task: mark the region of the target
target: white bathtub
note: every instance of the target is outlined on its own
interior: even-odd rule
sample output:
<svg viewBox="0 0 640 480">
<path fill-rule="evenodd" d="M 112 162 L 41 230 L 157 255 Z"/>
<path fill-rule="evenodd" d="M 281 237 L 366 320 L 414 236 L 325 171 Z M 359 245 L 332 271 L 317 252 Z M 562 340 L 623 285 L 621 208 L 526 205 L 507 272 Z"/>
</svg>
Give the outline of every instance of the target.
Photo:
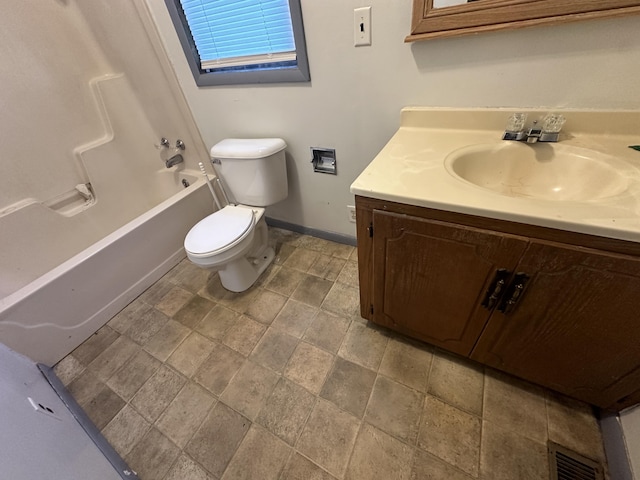
<svg viewBox="0 0 640 480">
<path fill-rule="evenodd" d="M 212 198 L 200 174 L 194 171 L 177 172 L 165 169 L 156 171 L 145 180 L 149 184 L 134 191 L 128 199 L 124 190 L 109 204 L 97 191 L 97 203 L 68 218 L 36 202 L 26 202 L 0 217 L 0 236 L 8 236 L 13 231 L 5 227 L 11 223 L 37 225 L 42 220 L 50 230 L 37 233 L 15 231 L 16 239 L 3 245 L 4 259 L 0 281 L 3 286 L 3 296 L 0 300 L 0 342 L 38 362 L 53 365 L 106 323 L 110 318 L 185 257 L 182 242 L 189 229 L 212 211 Z M 26 253 L 30 260 L 16 261 L 12 271 L 10 263 Z M 182 184 L 183 178 L 191 184 L 186 189 Z"/>
</svg>

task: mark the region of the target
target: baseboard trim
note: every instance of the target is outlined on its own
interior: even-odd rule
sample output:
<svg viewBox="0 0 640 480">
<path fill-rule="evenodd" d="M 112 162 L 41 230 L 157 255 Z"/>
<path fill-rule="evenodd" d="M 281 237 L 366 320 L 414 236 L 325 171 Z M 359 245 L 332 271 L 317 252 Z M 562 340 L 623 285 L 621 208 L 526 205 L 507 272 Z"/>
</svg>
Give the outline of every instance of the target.
<svg viewBox="0 0 640 480">
<path fill-rule="evenodd" d="M 279 228 L 295 232 L 320 238 L 338 243 L 354 246 L 356 246 L 356 237 L 333 232 L 326 231 L 303 226 L 268 217 L 267 216 L 266 221 L 268 226 Z"/>
<path fill-rule="evenodd" d="M 85 412 L 72 396 L 57 376 L 51 367 L 39 363 L 37 366 L 51 386 L 97 447 L 111 464 L 123 480 L 140 480 L 137 475 L 108 442 L 93 423 Z"/>
</svg>

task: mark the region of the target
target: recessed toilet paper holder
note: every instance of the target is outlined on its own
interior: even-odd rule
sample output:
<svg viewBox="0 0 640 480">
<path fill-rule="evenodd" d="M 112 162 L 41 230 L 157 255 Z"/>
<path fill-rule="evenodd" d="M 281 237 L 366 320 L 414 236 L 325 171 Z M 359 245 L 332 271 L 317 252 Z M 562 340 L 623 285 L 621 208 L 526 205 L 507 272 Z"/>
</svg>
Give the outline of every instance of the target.
<svg viewBox="0 0 640 480">
<path fill-rule="evenodd" d="M 331 149 L 311 147 L 312 158 L 311 162 L 313 165 L 314 172 L 324 173 L 336 175 L 337 173 L 337 166 L 335 149 Z"/>
</svg>

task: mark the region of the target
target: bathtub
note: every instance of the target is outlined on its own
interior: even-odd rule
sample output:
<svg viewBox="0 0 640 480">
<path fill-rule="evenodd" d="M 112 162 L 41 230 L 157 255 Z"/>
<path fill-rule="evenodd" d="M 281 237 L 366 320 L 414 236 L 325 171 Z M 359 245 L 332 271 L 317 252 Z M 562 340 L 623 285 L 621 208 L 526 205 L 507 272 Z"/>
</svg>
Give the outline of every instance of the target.
<svg viewBox="0 0 640 480">
<path fill-rule="evenodd" d="M 213 211 L 212 198 L 199 172 L 186 170 L 178 171 L 163 169 L 146 176 L 146 186 L 130 193 L 133 198 L 142 190 L 144 201 L 133 202 L 124 191 L 116 192 L 119 200 L 114 203 L 100 196 L 98 187 L 94 203 L 68 215 L 40 202 L 25 201 L 3 212 L 0 222 L 5 227 L 0 232 L 0 237 L 16 232 L 23 238 L 0 239 L 4 248 L 1 283 L 3 296 L 0 300 L 0 342 L 38 362 L 52 366 L 106 323 L 109 319 L 184 258 L 183 239 L 193 225 Z M 52 230 L 39 234 L 9 229 L 5 225 L 38 225 L 40 221 Z M 26 255 L 30 256 L 11 268 L 12 259 Z M 52 242 L 60 248 L 48 248 Z M 116 220 L 114 213 L 121 210 Z"/>
</svg>

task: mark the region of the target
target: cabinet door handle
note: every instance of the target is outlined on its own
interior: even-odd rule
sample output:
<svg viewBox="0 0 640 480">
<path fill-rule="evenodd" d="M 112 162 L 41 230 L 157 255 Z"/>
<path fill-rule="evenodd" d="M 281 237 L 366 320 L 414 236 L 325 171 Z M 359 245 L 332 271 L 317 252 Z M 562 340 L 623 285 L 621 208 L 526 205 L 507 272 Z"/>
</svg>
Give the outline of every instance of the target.
<svg viewBox="0 0 640 480">
<path fill-rule="evenodd" d="M 530 277 L 526 273 L 520 272 L 516 273 L 505 298 L 497 309 L 506 315 L 512 312 L 515 307 L 522 297 L 527 283 Z"/>
<path fill-rule="evenodd" d="M 500 298 L 504 293 L 506 282 L 511 272 L 506 269 L 502 268 L 497 270 L 493 280 L 489 287 L 481 304 L 483 306 L 489 310 L 492 310 Z"/>
</svg>

